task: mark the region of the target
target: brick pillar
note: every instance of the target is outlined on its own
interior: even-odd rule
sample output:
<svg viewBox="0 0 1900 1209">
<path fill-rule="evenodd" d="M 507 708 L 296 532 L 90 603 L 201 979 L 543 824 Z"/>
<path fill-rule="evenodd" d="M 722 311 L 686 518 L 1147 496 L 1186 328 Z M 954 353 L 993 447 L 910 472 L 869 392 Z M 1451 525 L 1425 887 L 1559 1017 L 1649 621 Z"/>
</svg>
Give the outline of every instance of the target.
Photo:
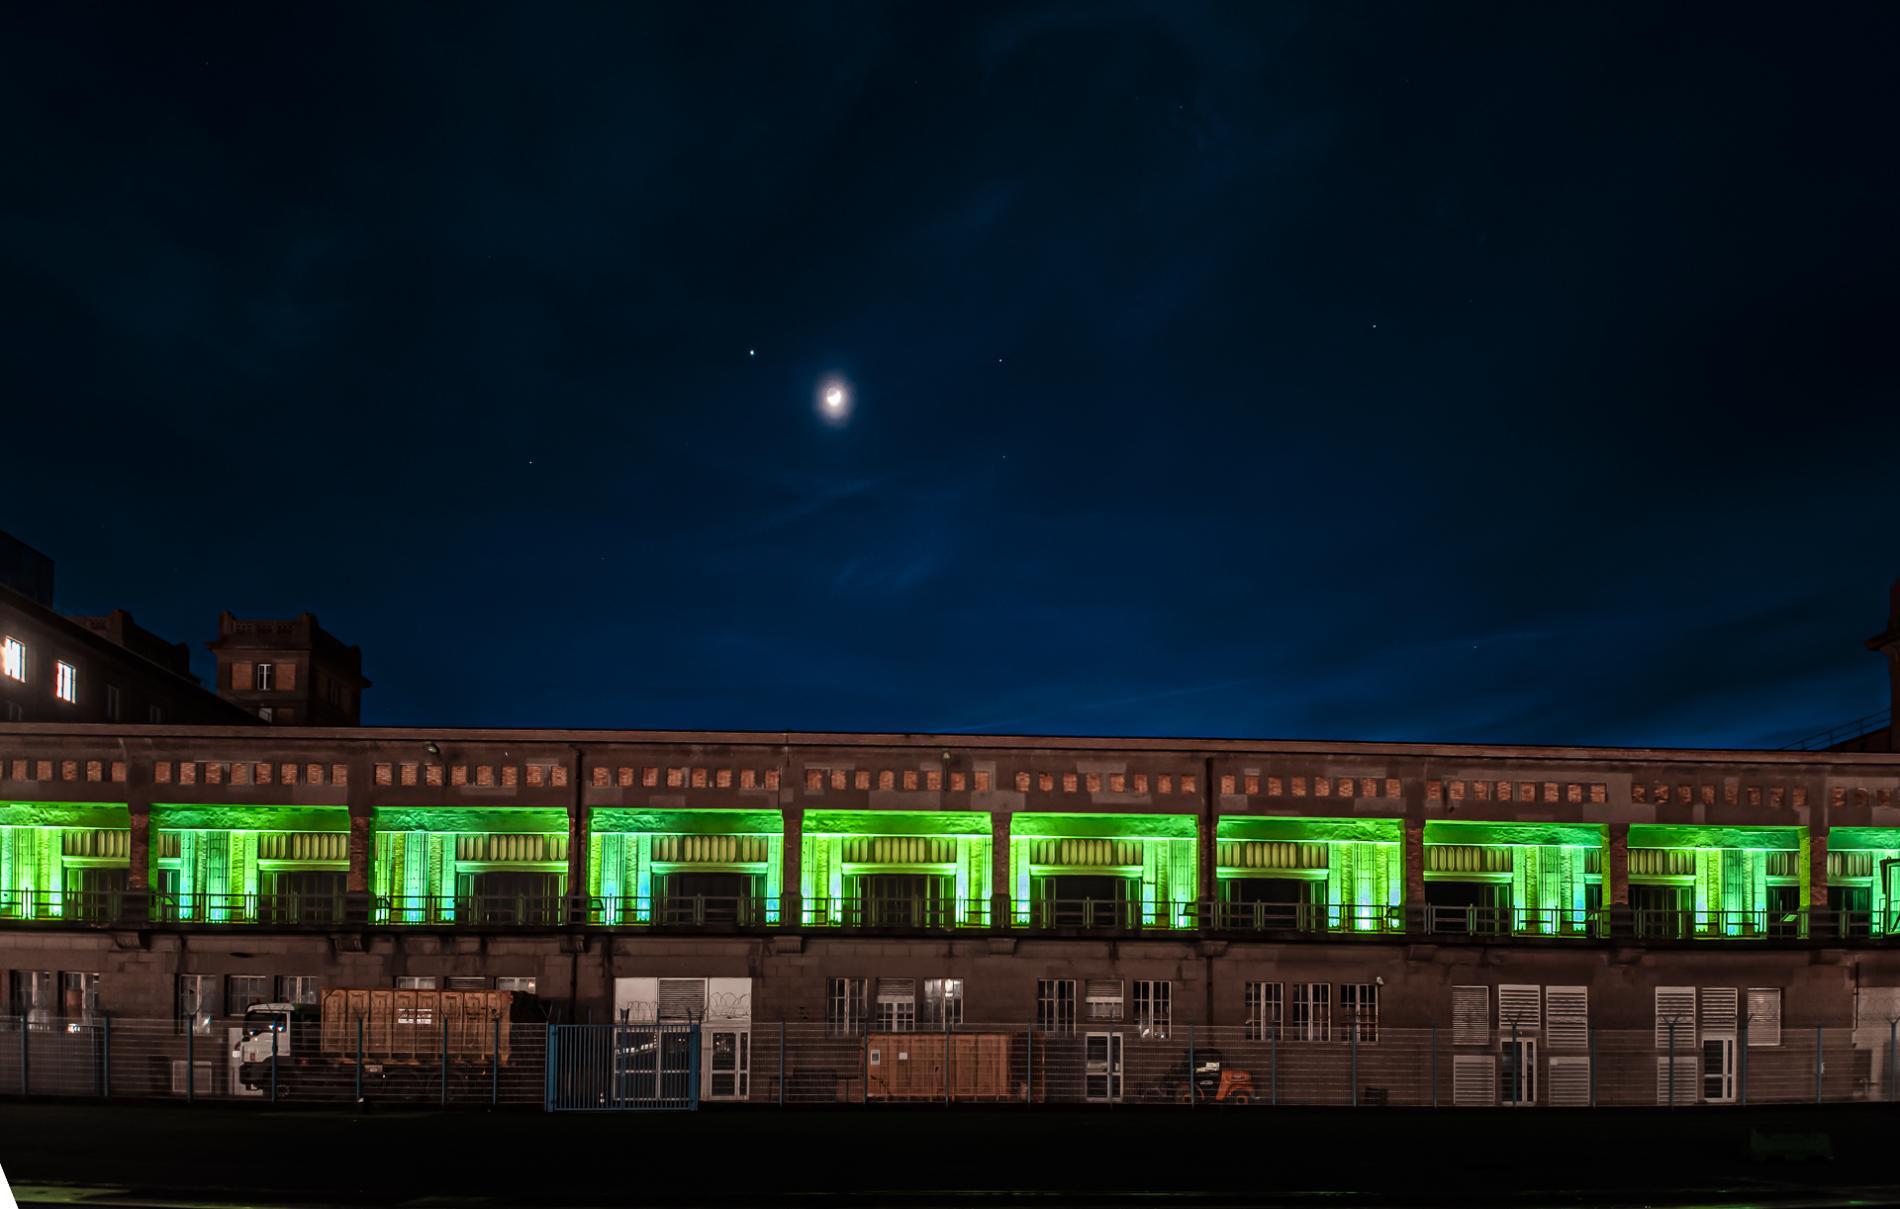
<svg viewBox="0 0 1900 1209">
<path fill-rule="evenodd" d="M 573 751 L 567 824 L 568 838 L 566 893 L 570 907 L 566 918 L 568 923 L 585 923 L 588 918 L 584 900 L 592 888 L 587 885 L 587 859 L 588 853 L 585 796 L 588 772 L 584 752 L 577 747 Z"/>
<path fill-rule="evenodd" d="M 346 799 L 349 814 L 348 867 L 345 892 L 352 895 L 367 895 L 372 883 L 374 812 L 372 797 L 374 786 L 374 762 L 367 756 L 351 758 L 347 766 Z"/>
<path fill-rule="evenodd" d="M 127 890 L 136 898 L 144 895 L 150 890 L 150 812 L 152 797 L 150 782 L 150 760 L 140 759 L 127 759 L 126 790 L 129 826 Z"/>
<path fill-rule="evenodd" d="M 803 807 L 782 807 L 782 851 L 779 918 L 782 926 L 796 927 L 803 923 L 802 898 L 802 831 Z"/>
<path fill-rule="evenodd" d="M 1826 828 L 1811 825 L 1802 833 L 1801 904 L 1803 910 L 1825 910 L 1828 904 L 1828 844 Z"/>
<path fill-rule="evenodd" d="M 1200 903 L 1212 904 L 1217 894 L 1218 838 L 1218 820 L 1214 761 L 1210 758 L 1204 761 L 1201 784 L 1203 796 L 1202 809 L 1197 828 L 1197 875 L 1196 898 Z M 1193 917 L 1199 918 L 1198 910 Z"/>
<path fill-rule="evenodd" d="M 1013 923 L 1011 905 L 1014 888 L 1010 883 L 1010 839 L 1013 811 L 995 810 L 990 813 L 992 844 L 990 899 L 990 927 L 1006 928 Z"/>
<path fill-rule="evenodd" d="M 1424 836 L 1425 824 L 1423 819 L 1408 818 L 1404 822 L 1404 849 L 1403 853 L 1404 903 L 1408 920 L 1416 917 L 1422 920 L 1427 902 L 1426 897 L 1424 850 Z"/>
<path fill-rule="evenodd" d="M 1606 890 L 1605 905 L 1612 908 L 1627 908 L 1629 902 L 1628 845 L 1629 823 L 1612 823 L 1608 825 L 1603 877 Z"/>
</svg>

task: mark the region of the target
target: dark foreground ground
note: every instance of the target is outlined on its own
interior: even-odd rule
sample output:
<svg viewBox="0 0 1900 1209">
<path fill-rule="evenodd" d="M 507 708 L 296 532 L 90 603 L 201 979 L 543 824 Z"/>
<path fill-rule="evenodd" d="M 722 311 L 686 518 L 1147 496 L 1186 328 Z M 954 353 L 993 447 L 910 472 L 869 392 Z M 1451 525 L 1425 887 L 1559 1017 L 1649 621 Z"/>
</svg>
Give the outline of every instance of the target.
<svg viewBox="0 0 1900 1209">
<path fill-rule="evenodd" d="M 1169 1201 L 1201 1205 L 1872 1205 L 1900 1203 L 1900 1108 L 1880 1105 L 1779 1109 L 1473 1111 L 1253 1109 L 703 1111 L 697 1114 L 544 1115 L 536 1112 L 302 1111 L 34 1101 L 0 1104 L 0 1160 L 23 1205 L 819 1205 L 1115 1205 Z"/>
</svg>

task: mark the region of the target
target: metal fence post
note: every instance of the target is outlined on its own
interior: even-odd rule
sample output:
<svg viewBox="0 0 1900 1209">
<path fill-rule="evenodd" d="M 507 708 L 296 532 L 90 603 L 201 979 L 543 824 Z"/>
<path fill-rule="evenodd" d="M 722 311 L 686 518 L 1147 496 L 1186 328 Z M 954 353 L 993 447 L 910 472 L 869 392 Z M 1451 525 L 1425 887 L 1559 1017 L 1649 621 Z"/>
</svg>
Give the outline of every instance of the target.
<svg viewBox="0 0 1900 1209">
<path fill-rule="evenodd" d="M 1815 1101 L 1818 1105 L 1822 1100 L 1822 1076 L 1824 1067 L 1823 1052 L 1823 1035 L 1822 1026 L 1815 1026 L 1815 1051 L 1814 1066 L 1815 1088 Z"/>
<path fill-rule="evenodd" d="M 186 1045 L 186 1068 L 187 1100 L 189 1104 L 195 1101 L 195 1043 L 195 1010 L 193 1016 L 187 1020 Z"/>
<path fill-rule="evenodd" d="M 364 1017 L 359 1014 L 356 1018 L 356 1053 L 355 1076 L 355 1100 L 360 1104 L 363 1100 L 364 1032 Z"/>
<path fill-rule="evenodd" d="M 1506 1070 L 1513 1103 L 1521 1103 L 1522 1097 L 1521 1051 L 1518 1038 L 1518 1021 L 1513 1019 L 1511 1033 L 1511 1044 L 1506 1056 Z"/>
<path fill-rule="evenodd" d="M 1589 1107 L 1597 1107 L 1597 1087 L 1598 1063 L 1596 1041 L 1596 1029 L 1587 1027 L 1586 1034 L 1587 1040 L 1589 1084 Z"/>
<path fill-rule="evenodd" d="M 868 1039 L 868 1032 L 859 1033 L 861 1049 L 861 1104 L 868 1103 L 868 1077 L 870 1050 Z"/>
<path fill-rule="evenodd" d="M 1273 1024 L 1270 1039 L 1270 1103 L 1277 1106 L 1278 1102 L 1278 1051 L 1279 1025 L 1277 1021 Z"/>
<path fill-rule="evenodd" d="M 687 1090 L 687 1107 L 696 1110 L 700 1102 L 701 1060 L 701 1025 L 696 1021 L 689 1026 L 689 1080 Z"/>
<path fill-rule="evenodd" d="M 491 1106 L 498 1105 L 499 1079 L 499 1057 L 501 1045 L 501 1016 L 497 1010 L 494 1021 L 491 1056 Z"/>
<path fill-rule="evenodd" d="M 273 1105 L 277 1098 L 278 1060 L 278 1030 L 276 1021 L 274 1017 L 271 1024 L 271 1056 L 270 1079 L 270 1097 Z"/>
<path fill-rule="evenodd" d="M 781 1015 L 778 1030 L 778 1051 L 777 1055 L 778 1071 L 778 1086 L 777 1097 L 779 1106 L 783 1107 L 785 1103 L 785 1048 L 786 1036 L 785 1021 Z"/>
<path fill-rule="evenodd" d="M 1026 1073 L 1025 1084 L 1025 1104 L 1033 1104 L 1034 1072 L 1034 1028 L 1033 1023 L 1026 1028 L 1025 1037 L 1026 1041 L 1025 1054 Z"/>
<path fill-rule="evenodd" d="M 1350 1063 L 1349 1073 L 1350 1083 L 1350 1105 L 1357 1108 L 1359 1099 L 1357 1078 L 1358 1024 L 1356 1016 L 1348 1018 Z"/>
<path fill-rule="evenodd" d="M 1749 1016 L 1744 1003 L 1744 1009 L 1741 1013 L 1738 1062 L 1738 1086 L 1737 1090 L 1738 1102 L 1743 1105 L 1747 1105 L 1748 1043 Z"/>
<path fill-rule="evenodd" d="M 28 1056 L 27 1017 L 24 1012 L 18 1017 L 18 1023 L 20 1039 L 20 1096 L 25 1097 L 28 1093 Z"/>
<path fill-rule="evenodd" d="M 440 1092 L 441 1105 L 447 1106 L 448 1101 L 449 1043 L 449 1027 L 446 1013 L 442 1014 L 442 1030 Z M 440 1007 L 440 1002 L 438 998 L 438 1011 Z"/>
<path fill-rule="evenodd" d="M 951 1088 L 952 1041 L 947 1001 L 946 1001 L 943 1022 L 943 1033 L 944 1055 L 942 1066 L 943 1090 L 944 1104 L 949 1105 L 952 1099 Z"/>
<path fill-rule="evenodd" d="M 1189 1099 L 1191 1108 L 1195 1107 L 1198 1097 L 1196 1058 L 1195 1031 L 1194 1025 L 1190 1024 L 1188 1028 L 1188 1047 L 1187 1054 Z"/>
<path fill-rule="evenodd" d="M 1435 1022 L 1431 1025 L 1430 1034 L 1430 1101 L 1433 1108 L 1438 1108 L 1438 1070 L 1437 1027 Z"/>
<path fill-rule="evenodd" d="M 1667 1100 L 1668 1106 L 1673 1107 L 1675 1102 L 1675 1084 L 1676 1076 L 1675 1045 L 1676 1023 L 1672 1018 L 1668 1023 L 1667 1050 Z"/>
<path fill-rule="evenodd" d="M 101 1082 L 101 1098 L 109 1098 L 111 1080 L 110 1076 L 111 1032 L 110 1016 L 106 1015 L 102 1017 L 101 1050 L 102 1065 Z"/>
</svg>

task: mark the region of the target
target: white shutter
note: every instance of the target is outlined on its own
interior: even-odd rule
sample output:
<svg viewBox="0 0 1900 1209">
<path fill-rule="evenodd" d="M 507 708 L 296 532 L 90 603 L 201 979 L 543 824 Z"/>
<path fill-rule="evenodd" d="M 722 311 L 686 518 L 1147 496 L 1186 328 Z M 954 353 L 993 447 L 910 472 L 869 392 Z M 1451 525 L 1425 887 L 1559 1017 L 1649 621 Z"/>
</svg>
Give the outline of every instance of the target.
<svg viewBox="0 0 1900 1209">
<path fill-rule="evenodd" d="M 1738 1006 L 1738 991 L 1734 988 L 1718 988 L 1704 987 L 1700 993 L 1700 1029 L 1703 1036 L 1712 1035 L 1734 1036 L 1737 1032 Z"/>
<path fill-rule="evenodd" d="M 1453 1055 L 1453 1104 L 1459 1106 L 1487 1106 L 1495 1104 L 1497 1091 L 1496 1060 L 1491 1056 Z"/>
<path fill-rule="evenodd" d="M 1498 1026 L 1500 1038 L 1509 1038 L 1514 1032 L 1520 1036 L 1536 1032 L 1541 1026 L 1541 988 L 1536 985 L 1501 985 L 1498 989 Z"/>
<path fill-rule="evenodd" d="M 1547 1097 L 1549 1105 L 1587 1107 L 1590 1103 L 1590 1059 L 1586 1056 L 1553 1056 L 1548 1059 Z"/>
<path fill-rule="evenodd" d="M 1674 1059 L 1673 1101 L 1670 1076 L 1671 1059 L 1666 1056 L 1657 1056 L 1656 1061 L 1657 1078 L 1656 1091 L 1656 1103 L 1660 1105 L 1693 1105 L 1700 1102 L 1701 1092 L 1697 1074 L 1698 1060 L 1694 1055 L 1685 1057 L 1679 1056 Z"/>
<path fill-rule="evenodd" d="M 703 1019 L 707 1000 L 705 979 L 673 979 L 664 978 L 657 980 L 658 1020 Z"/>
<path fill-rule="evenodd" d="M 1655 992 L 1655 1048 L 1666 1052 L 1671 1046 L 1671 1024 L 1674 1023 L 1674 1046 L 1677 1053 L 1693 1050 L 1697 1046 L 1696 1027 L 1697 991 L 1692 987 L 1656 987 Z"/>
<path fill-rule="evenodd" d="M 1458 1046 L 1490 1046 L 1489 988 L 1482 986 L 1453 986 L 1452 991 L 1453 1045 Z"/>
<path fill-rule="evenodd" d="M 1588 1002 L 1588 988 L 1581 986 L 1550 986 L 1545 988 L 1546 1040 L 1548 1046 L 1553 1049 L 1587 1050 L 1589 1045 Z"/>
<path fill-rule="evenodd" d="M 1776 1046 L 1780 1045 L 1782 993 L 1781 988 L 1750 988 L 1747 992 L 1747 1008 L 1748 1044 L 1751 1048 L 1759 1046 Z"/>
</svg>

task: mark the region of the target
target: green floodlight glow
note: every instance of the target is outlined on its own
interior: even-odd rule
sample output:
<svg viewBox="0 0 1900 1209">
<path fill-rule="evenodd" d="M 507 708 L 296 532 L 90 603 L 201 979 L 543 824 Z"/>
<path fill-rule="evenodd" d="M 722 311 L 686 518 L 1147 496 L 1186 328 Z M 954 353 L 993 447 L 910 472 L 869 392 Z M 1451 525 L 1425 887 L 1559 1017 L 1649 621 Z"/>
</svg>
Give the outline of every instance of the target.
<svg viewBox="0 0 1900 1209">
<path fill-rule="evenodd" d="M 61 919 L 67 915 L 66 884 L 69 876 L 86 867 L 126 868 L 129 849 L 129 816 L 125 805 L 82 803 L 0 803 L 0 919 Z"/>
<path fill-rule="evenodd" d="M 180 919 L 208 922 L 247 922 L 253 919 L 264 861 L 265 836 L 348 833 L 350 826 L 347 806 L 274 805 L 266 804 L 230 805 L 155 803 L 150 814 L 152 871 L 173 870 L 178 897 L 175 906 Z M 270 860 L 273 867 L 327 867 L 324 861 Z"/>
<path fill-rule="evenodd" d="M 1188 906 L 1198 898 L 1198 819 L 1188 814 L 1151 814 L 1023 812 L 1012 815 L 1008 845 L 1015 923 L 1029 924 L 1038 879 L 1069 873 L 1088 873 L 1127 877 L 1137 881 L 1142 924 L 1152 927 L 1191 927 Z"/>
<path fill-rule="evenodd" d="M 1225 880 L 1278 875 L 1274 867 L 1298 865 L 1312 869 L 1307 875 L 1317 880 L 1322 870 L 1326 887 L 1326 917 L 1330 930 L 1381 932 L 1397 926 L 1404 893 L 1404 821 L 1393 818 L 1319 818 L 1276 816 L 1223 816 L 1216 823 L 1217 855 L 1224 851 L 1235 863 L 1217 867 L 1216 876 Z M 1325 848 L 1323 864 L 1306 856 L 1313 845 Z"/>
<path fill-rule="evenodd" d="M 778 923 L 783 863 L 783 815 L 779 810 L 706 808 L 677 810 L 599 808 L 588 811 L 588 883 L 590 895 L 600 897 L 601 922 L 611 924 L 652 922 L 656 865 L 665 871 L 686 867 L 749 873 L 763 878 L 766 923 Z"/>
<path fill-rule="evenodd" d="M 1752 920 L 1765 919 L 1768 905 L 1768 870 L 1778 854 L 1793 852 L 1797 856 L 1797 872 L 1805 891 L 1808 879 L 1805 856 L 1809 848 L 1806 829 L 1798 827 L 1754 827 L 1668 824 L 1639 824 L 1629 827 L 1629 847 L 1667 849 L 1690 854 L 1693 872 L 1690 878 L 1693 928 L 1700 935 L 1752 935 Z"/>
<path fill-rule="evenodd" d="M 1422 833 L 1429 865 L 1433 848 L 1480 849 L 1504 854 L 1503 861 L 1482 863 L 1486 871 L 1508 862 L 1508 873 L 1484 872 L 1482 880 L 1508 880 L 1511 888 L 1512 930 L 1517 933 L 1543 935 L 1572 934 L 1588 930 L 1589 887 L 1601 885 L 1607 829 L 1604 825 L 1511 821 L 1429 820 Z M 1451 878 L 1477 870 L 1450 870 L 1435 875 Z"/>
<path fill-rule="evenodd" d="M 562 808 L 533 807 L 519 808 L 404 807 L 375 809 L 375 831 L 371 878 L 373 893 L 391 900 L 388 923 L 451 922 L 460 874 L 475 871 L 494 862 L 462 856 L 463 837 L 507 838 L 527 836 L 544 843 L 548 852 L 559 851 L 568 834 L 568 813 Z M 565 857 L 511 862 L 516 867 L 526 865 L 558 872 L 565 893 L 566 861 Z"/>
<path fill-rule="evenodd" d="M 980 925 L 987 917 L 992 847 L 991 818 L 987 812 L 808 810 L 803 817 L 800 838 L 802 923 L 820 926 L 844 922 L 844 904 L 863 899 L 864 878 L 886 875 L 907 875 L 942 878 L 951 889 L 958 925 Z"/>
</svg>

